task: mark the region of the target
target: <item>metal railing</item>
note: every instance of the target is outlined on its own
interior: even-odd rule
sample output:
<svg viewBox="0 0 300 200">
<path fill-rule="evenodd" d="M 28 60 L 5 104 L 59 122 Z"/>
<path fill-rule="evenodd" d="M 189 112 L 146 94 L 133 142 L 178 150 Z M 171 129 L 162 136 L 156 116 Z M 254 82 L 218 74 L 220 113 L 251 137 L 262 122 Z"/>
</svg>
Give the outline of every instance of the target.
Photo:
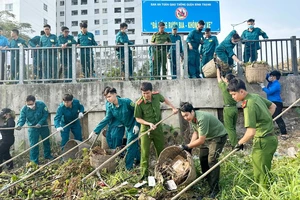
<svg viewBox="0 0 300 200">
<path fill-rule="evenodd" d="M 124 45 L 104 46 L 79 46 L 73 45 L 67 48 L 55 47 L 43 48 L 39 47 L 31 48 L 25 48 L 21 46 L 18 48 L 10 48 L 2 49 L 0 59 L 0 82 L 11 83 L 31 83 L 80 82 L 98 80 L 102 81 L 111 80 L 125 80 L 144 79 L 151 80 L 176 79 L 185 79 L 189 77 L 188 72 L 188 51 L 186 42 L 183 42 L 183 57 L 180 53 L 180 42 L 178 41 L 173 44 L 152 45 L 154 44 L 136 45 L 128 45 L 126 42 Z M 299 70 L 298 63 L 300 64 L 300 39 L 294 36 L 288 39 L 248 40 L 238 44 L 235 50 L 239 58 L 242 60 L 246 52 L 250 58 L 254 57 L 258 61 L 265 61 L 270 65 L 271 69 L 276 69 L 288 74 L 298 75 Z M 258 51 L 253 51 L 252 47 L 254 43 L 258 43 L 260 47 Z M 240 76 L 243 71 L 238 68 Z M 249 48 L 244 48 L 247 43 Z"/>
</svg>

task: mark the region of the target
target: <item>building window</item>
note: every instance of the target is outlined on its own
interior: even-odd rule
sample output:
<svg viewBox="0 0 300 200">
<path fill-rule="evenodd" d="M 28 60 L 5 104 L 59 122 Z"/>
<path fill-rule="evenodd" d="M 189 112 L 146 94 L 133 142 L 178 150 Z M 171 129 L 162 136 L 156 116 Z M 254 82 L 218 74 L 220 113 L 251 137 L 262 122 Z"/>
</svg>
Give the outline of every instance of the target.
<svg viewBox="0 0 300 200">
<path fill-rule="evenodd" d="M 102 24 L 108 24 L 108 20 L 107 19 L 103 19 L 102 22 Z"/>
<path fill-rule="evenodd" d="M 74 31 L 70 33 L 75 37 L 79 36 L 78 35 L 78 31 Z"/>
<path fill-rule="evenodd" d="M 95 35 L 100 35 L 100 30 L 95 30 Z"/>
<path fill-rule="evenodd" d="M 103 41 L 103 46 L 108 46 L 108 41 Z"/>
<path fill-rule="evenodd" d="M 114 8 L 114 13 L 121 13 L 121 8 Z"/>
<path fill-rule="evenodd" d="M 60 11 L 60 16 L 64 16 L 64 11 Z"/>
<path fill-rule="evenodd" d="M 125 23 L 130 24 L 135 24 L 135 19 L 133 18 L 125 18 Z"/>
<path fill-rule="evenodd" d="M 99 3 L 99 0 L 94 0 L 94 3 Z"/>
<path fill-rule="evenodd" d="M 102 11 L 102 13 L 107 13 L 107 8 L 103 8 Z"/>
<path fill-rule="evenodd" d="M 131 42 L 134 44 L 135 44 L 135 40 L 128 40 Z"/>
<path fill-rule="evenodd" d="M 87 15 L 88 13 L 88 11 L 86 10 L 81 10 L 81 15 Z"/>
<path fill-rule="evenodd" d="M 43 7 L 43 9 L 46 11 L 48 11 L 47 6 L 44 2 Z"/>
<path fill-rule="evenodd" d="M 102 0 L 102 3 L 107 3 L 107 0 Z"/>
<path fill-rule="evenodd" d="M 64 26 L 64 22 L 60 22 L 60 25 L 61 27 Z"/>
<path fill-rule="evenodd" d="M 78 21 L 72 21 L 71 24 L 73 26 L 78 26 Z"/>
<path fill-rule="evenodd" d="M 87 4 L 87 0 L 81 0 L 81 5 L 86 5 Z"/>
<path fill-rule="evenodd" d="M 78 5 L 78 0 L 72 0 L 71 5 Z"/>
<path fill-rule="evenodd" d="M 114 0 L 114 2 L 121 2 L 121 0 Z"/>
<path fill-rule="evenodd" d="M 88 21 L 86 20 L 82 20 L 81 23 L 89 24 L 88 23 Z"/>
<path fill-rule="evenodd" d="M 124 0 L 124 2 L 133 2 L 135 0 Z"/>
<path fill-rule="evenodd" d="M 97 25 L 101 24 L 100 23 L 100 21 L 98 20 L 94 20 L 94 24 Z"/>
<path fill-rule="evenodd" d="M 148 44 L 148 39 L 143 39 L 143 44 Z"/>
<path fill-rule="evenodd" d="M 60 6 L 64 6 L 64 1 L 60 1 Z"/>
<path fill-rule="evenodd" d="M 120 30 L 119 29 L 115 29 L 115 36 Z"/>
<path fill-rule="evenodd" d="M 128 29 L 128 33 L 126 34 L 135 34 L 135 29 Z"/>
<path fill-rule="evenodd" d="M 72 16 L 77 15 L 78 15 L 78 10 L 72 10 L 71 13 Z"/>
<path fill-rule="evenodd" d="M 13 4 L 5 4 L 5 10 L 8 11 L 13 11 Z"/>
<path fill-rule="evenodd" d="M 94 14 L 99 14 L 99 9 L 94 9 Z"/>
<path fill-rule="evenodd" d="M 115 20 L 115 24 L 120 24 L 121 22 L 121 18 L 116 18 Z"/>
<path fill-rule="evenodd" d="M 134 7 L 129 7 L 125 8 L 125 13 L 130 13 L 134 12 Z"/>
<path fill-rule="evenodd" d="M 46 23 L 47 24 L 48 24 L 48 20 L 44 18 L 43 21 L 45 26 Z"/>
<path fill-rule="evenodd" d="M 108 35 L 108 30 L 103 30 L 103 35 Z"/>
</svg>

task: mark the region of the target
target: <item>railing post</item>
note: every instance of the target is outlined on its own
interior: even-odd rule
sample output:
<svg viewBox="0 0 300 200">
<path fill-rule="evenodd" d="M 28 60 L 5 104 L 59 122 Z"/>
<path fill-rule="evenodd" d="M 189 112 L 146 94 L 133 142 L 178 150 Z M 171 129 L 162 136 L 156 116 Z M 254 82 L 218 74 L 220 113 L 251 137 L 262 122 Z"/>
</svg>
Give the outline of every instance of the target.
<svg viewBox="0 0 300 200">
<path fill-rule="evenodd" d="M 76 67 L 77 63 L 76 60 L 77 62 L 76 51 L 76 45 L 74 44 L 72 44 L 72 62 L 71 60 L 72 64 L 72 83 L 77 83 L 76 78 Z"/>
<path fill-rule="evenodd" d="M 129 79 L 129 52 L 128 43 L 124 43 L 124 57 L 125 73 L 125 81 L 128 81 Z"/>
<path fill-rule="evenodd" d="M 24 84 L 24 48 L 22 44 L 19 48 L 19 84 Z"/>
<path fill-rule="evenodd" d="M 293 73 L 294 75 L 298 75 L 299 74 L 298 71 L 297 56 L 297 51 L 296 36 L 291 36 L 291 60 Z"/>
<path fill-rule="evenodd" d="M 238 59 L 242 61 L 243 60 L 242 55 L 242 44 L 240 41 L 237 45 L 237 55 Z M 237 63 L 237 73 L 240 78 L 243 74 L 243 69 L 240 65 L 240 64 Z"/>
<path fill-rule="evenodd" d="M 182 75 L 182 79 L 187 79 L 189 77 L 188 72 L 188 46 L 186 41 L 183 42 L 184 58 L 184 67 Z"/>
<path fill-rule="evenodd" d="M 178 78 L 182 79 L 180 65 L 180 40 L 177 40 L 176 43 L 176 79 L 180 79 Z M 172 50 L 170 53 L 172 54 Z M 173 67 L 172 65 L 171 68 Z M 172 55 L 171 56 L 172 58 Z"/>
</svg>

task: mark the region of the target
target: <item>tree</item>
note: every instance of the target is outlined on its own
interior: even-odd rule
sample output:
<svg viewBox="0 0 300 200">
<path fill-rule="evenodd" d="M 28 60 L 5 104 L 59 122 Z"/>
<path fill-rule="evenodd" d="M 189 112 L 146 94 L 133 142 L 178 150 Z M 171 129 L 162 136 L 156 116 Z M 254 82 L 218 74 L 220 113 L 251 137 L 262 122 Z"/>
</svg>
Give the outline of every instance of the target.
<svg viewBox="0 0 300 200">
<path fill-rule="evenodd" d="M 17 21 L 14 14 L 7 11 L 1 11 L 0 14 L 0 26 L 3 30 L 3 35 L 8 38 L 11 38 L 10 34 L 12 29 L 18 29 L 20 33 L 20 35 L 19 36 L 25 40 L 27 41 L 31 38 L 26 34 L 29 33 L 33 33 L 34 31 L 32 28 L 31 24 L 27 23 L 21 23 Z"/>
</svg>

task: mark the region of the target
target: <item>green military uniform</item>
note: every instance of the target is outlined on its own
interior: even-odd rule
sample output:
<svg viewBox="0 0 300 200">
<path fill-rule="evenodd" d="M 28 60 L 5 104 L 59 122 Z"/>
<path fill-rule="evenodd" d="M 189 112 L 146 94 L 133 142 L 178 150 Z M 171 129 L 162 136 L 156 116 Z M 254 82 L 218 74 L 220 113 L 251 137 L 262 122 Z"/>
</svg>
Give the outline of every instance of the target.
<svg viewBox="0 0 300 200">
<path fill-rule="evenodd" d="M 202 74 L 202 69 L 204 65 L 214 58 L 214 55 L 216 47 L 219 45 L 218 40 L 216 36 L 211 36 L 208 38 L 205 37 L 203 41 L 203 45 L 201 45 L 200 50 L 200 54 L 202 57 L 200 67 L 201 70 L 200 71 Z"/>
<path fill-rule="evenodd" d="M 270 171 L 272 159 L 278 145 L 278 141 L 277 137 L 274 133 L 274 130 L 272 117 L 268 109 L 272 103 L 266 99 L 256 94 L 252 94 L 248 93 L 243 102 L 242 106 L 244 109 L 244 124 L 246 128 L 255 128 L 256 132 L 254 137 L 252 154 L 253 166 L 254 180 L 264 186 L 267 182 L 267 172 Z"/>
<path fill-rule="evenodd" d="M 237 144 L 238 140 L 237 142 L 236 126 L 238 114 L 238 110 L 236 106 L 236 101 L 235 101 L 227 90 L 227 84 L 224 82 L 222 81 L 218 83 L 218 85 L 222 92 L 224 104 L 223 113 L 224 125 L 227 133 L 228 133 L 231 146 L 235 147 L 234 146 Z"/>
<path fill-rule="evenodd" d="M 153 92 L 152 95 L 152 100 L 150 101 L 145 100 L 142 96 L 139 100 L 138 100 L 135 107 L 134 116 L 136 118 L 140 118 L 148 122 L 155 124 L 161 120 L 161 116 L 160 103 L 165 101 L 165 99 L 162 95 L 157 92 Z M 144 135 L 141 139 L 141 173 L 143 177 L 149 176 L 148 175 L 148 167 L 151 141 L 153 141 L 155 149 L 156 149 L 156 156 L 158 157 L 161 152 L 164 148 L 164 138 L 162 126 L 161 124 L 156 127 L 156 129 L 151 131 L 149 136 L 148 134 Z M 142 124 L 141 123 L 141 128 L 140 132 L 144 132 L 150 129 L 150 127 L 146 125 Z"/>
<path fill-rule="evenodd" d="M 11 74 L 12 80 L 20 78 L 19 77 L 19 50 L 11 50 Z M 15 39 L 10 40 L 9 48 L 20 48 L 20 46 L 28 47 L 27 46 L 26 41 L 23 39 L 19 37 L 15 40 Z M 25 60 L 25 55 L 24 57 L 24 62 Z"/>
<path fill-rule="evenodd" d="M 205 143 L 200 146 L 200 156 L 199 156 L 202 173 L 206 172 L 218 162 L 218 158 L 226 142 L 227 134 L 223 125 L 216 117 L 211 114 L 207 112 L 199 111 L 195 111 L 195 116 L 192 122 L 192 126 L 194 131 L 198 132 L 199 136 L 206 136 Z M 208 176 L 208 181 L 211 191 L 209 192 L 219 192 L 219 185 L 218 185 L 220 173 L 220 168 L 218 165 Z"/>
<path fill-rule="evenodd" d="M 35 79 L 39 79 L 42 78 L 42 60 L 41 54 L 42 56 L 42 51 L 40 50 L 36 50 L 37 49 L 30 51 L 34 53 L 32 53 L 33 59 L 33 64 L 34 68 L 33 71 L 34 77 Z M 36 47 L 40 42 L 40 36 L 36 36 L 29 40 L 28 44 L 32 47 Z"/>
<path fill-rule="evenodd" d="M 153 76 L 157 79 L 159 79 L 160 72 L 162 67 L 163 74 L 161 75 L 167 75 L 167 70 L 166 66 L 167 60 L 167 52 L 169 49 L 169 47 L 165 46 L 155 46 L 154 49 L 153 53 L 154 57 L 153 66 L 151 77 Z M 151 43 L 162 44 L 166 43 L 164 42 L 169 42 L 170 44 L 171 40 L 169 35 L 167 32 L 159 33 L 161 32 L 157 32 L 152 36 L 151 41 Z M 164 78 L 162 79 L 167 79 L 165 78 Z"/>
<path fill-rule="evenodd" d="M 134 43 L 130 41 L 129 40 L 128 35 L 124 32 L 119 31 L 116 36 L 116 44 L 119 45 L 125 45 L 123 44 L 128 43 L 128 45 L 133 45 Z M 125 52 L 124 47 L 119 47 L 121 48 L 117 48 L 117 55 L 122 65 L 121 71 L 124 73 L 125 73 Z M 132 53 L 132 51 L 129 46 L 128 50 L 129 62 L 128 61 L 129 67 L 129 76 L 132 77 L 133 73 Z"/>
<path fill-rule="evenodd" d="M 48 47 L 52 47 L 53 44 L 56 48 L 57 46 L 57 36 L 53 34 L 49 34 L 51 35 L 45 35 L 41 36 L 40 41 L 40 46 L 45 48 L 45 49 L 42 54 L 42 59 L 43 65 L 42 67 L 44 68 L 43 73 L 44 73 L 43 76 L 44 79 L 56 79 L 58 78 L 57 67 L 57 49 L 52 49 Z M 54 71 L 54 75 L 53 73 Z"/>
</svg>

